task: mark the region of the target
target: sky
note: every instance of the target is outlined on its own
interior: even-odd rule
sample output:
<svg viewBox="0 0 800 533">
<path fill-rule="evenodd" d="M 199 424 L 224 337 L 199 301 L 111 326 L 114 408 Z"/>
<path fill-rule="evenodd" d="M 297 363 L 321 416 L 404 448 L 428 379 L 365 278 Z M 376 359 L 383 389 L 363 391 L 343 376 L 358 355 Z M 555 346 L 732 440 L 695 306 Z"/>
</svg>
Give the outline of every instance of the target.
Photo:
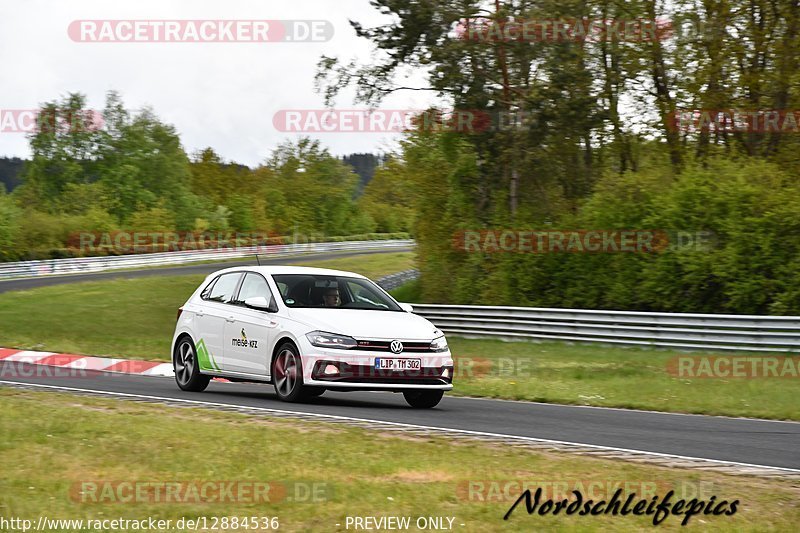
<svg viewBox="0 0 800 533">
<path fill-rule="evenodd" d="M 86 95 L 90 109 L 103 109 L 107 91 L 117 90 L 129 110 L 150 106 L 160 119 L 175 126 L 188 154 L 210 146 L 226 160 L 254 166 L 263 162 L 280 142 L 297 139 L 301 134 L 281 131 L 273 124 L 273 117 L 285 110 L 324 110 L 323 96 L 314 92 L 313 79 L 321 54 L 367 63 L 375 53 L 368 41 L 357 38 L 347 19 L 353 19 L 371 27 L 388 20 L 370 6 L 368 0 L 215 0 L 0 0 L 0 61 L 5 71 L 0 84 L 0 113 L 31 109 L 75 91 Z M 90 42 L 91 38 L 102 38 L 100 22 L 81 39 L 81 21 L 121 21 L 146 21 L 183 21 L 234 20 L 256 21 L 315 20 L 333 33 L 329 41 L 319 42 Z M 395 147 L 399 135 L 385 132 L 329 132 L 309 134 L 337 155 L 360 152 L 388 152 Z M 421 109 L 437 101 L 434 94 L 424 91 L 407 91 L 394 94 L 380 106 L 385 109 Z M 30 153 L 25 133 L 0 129 L 0 156 L 28 157 Z M 352 90 L 341 95 L 335 104 L 338 109 L 363 109 L 352 101 Z M 415 72 L 401 84 L 418 87 L 425 85 L 424 72 Z M 115 22 L 116 35 L 123 35 L 123 27 Z"/>
</svg>

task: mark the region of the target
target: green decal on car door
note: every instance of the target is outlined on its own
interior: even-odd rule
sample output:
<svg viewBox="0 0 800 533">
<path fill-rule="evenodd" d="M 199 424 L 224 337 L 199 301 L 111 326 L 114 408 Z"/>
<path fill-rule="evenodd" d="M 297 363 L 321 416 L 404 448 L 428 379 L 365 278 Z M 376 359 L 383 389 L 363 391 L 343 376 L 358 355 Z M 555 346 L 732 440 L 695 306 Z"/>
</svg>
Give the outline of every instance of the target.
<svg viewBox="0 0 800 533">
<path fill-rule="evenodd" d="M 197 355 L 199 363 L 200 370 L 220 370 L 216 363 L 212 354 L 208 350 L 204 342 L 201 338 L 197 344 Z"/>
</svg>

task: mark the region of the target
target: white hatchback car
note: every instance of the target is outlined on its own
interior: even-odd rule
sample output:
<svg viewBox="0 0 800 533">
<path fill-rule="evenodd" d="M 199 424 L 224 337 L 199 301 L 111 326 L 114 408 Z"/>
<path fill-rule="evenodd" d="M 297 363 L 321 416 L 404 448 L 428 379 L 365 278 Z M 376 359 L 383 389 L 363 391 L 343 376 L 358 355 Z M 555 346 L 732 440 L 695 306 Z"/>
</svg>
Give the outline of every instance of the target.
<svg viewBox="0 0 800 533">
<path fill-rule="evenodd" d="M 212 377 L 222 377 L 232 381 L 272 382 L 280 400 L 292 402 L 319 395 L 326 391 L 379 390 L 402 392 L 410 406 L 428 409 L 438 404 L 446 390 L 452 389 L 454 364 L 444 334 L 427 320 L 412 313 L 411 305 L 398 303 L 379 286 L 363 276 L 348 272 L 306 267 L 256 266 L 228 268 L 211 274 L 180 309 L 172 345 L 172 358 L 178 387 L 188 391 L 203 391 Z"/>
</svg>

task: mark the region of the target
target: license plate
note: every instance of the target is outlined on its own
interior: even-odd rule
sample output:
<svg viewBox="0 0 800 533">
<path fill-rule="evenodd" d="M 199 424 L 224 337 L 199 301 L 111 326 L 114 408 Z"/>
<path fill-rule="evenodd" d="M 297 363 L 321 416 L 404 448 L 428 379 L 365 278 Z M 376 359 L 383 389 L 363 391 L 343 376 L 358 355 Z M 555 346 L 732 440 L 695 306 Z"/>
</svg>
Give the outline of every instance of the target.
<svg viewBox="0 0 800 533">
<path fill-rule="evenodd" d="M 395 358 L 375 358 L 375 368 L 378 370 L 395 370 L 399 371 L 410 370 L 420 370 L 421 366 L 421 359 Z"/>
</svg>

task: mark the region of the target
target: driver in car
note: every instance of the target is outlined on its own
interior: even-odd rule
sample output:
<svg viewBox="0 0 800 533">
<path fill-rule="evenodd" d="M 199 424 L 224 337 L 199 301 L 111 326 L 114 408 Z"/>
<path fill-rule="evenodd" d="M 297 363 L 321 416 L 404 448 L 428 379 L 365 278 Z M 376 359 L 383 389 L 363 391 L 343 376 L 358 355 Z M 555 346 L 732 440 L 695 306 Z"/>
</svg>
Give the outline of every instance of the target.
<svg viewBox="0 0 800 533">
<path fill-rule="evenodd" d="M 326 289 L 323 298 L 323 303 L 325 307 L 338 307 L 341 305 L 341 301 L 338 289 L 339 288 L 333 287 Z"/>
</svg>

